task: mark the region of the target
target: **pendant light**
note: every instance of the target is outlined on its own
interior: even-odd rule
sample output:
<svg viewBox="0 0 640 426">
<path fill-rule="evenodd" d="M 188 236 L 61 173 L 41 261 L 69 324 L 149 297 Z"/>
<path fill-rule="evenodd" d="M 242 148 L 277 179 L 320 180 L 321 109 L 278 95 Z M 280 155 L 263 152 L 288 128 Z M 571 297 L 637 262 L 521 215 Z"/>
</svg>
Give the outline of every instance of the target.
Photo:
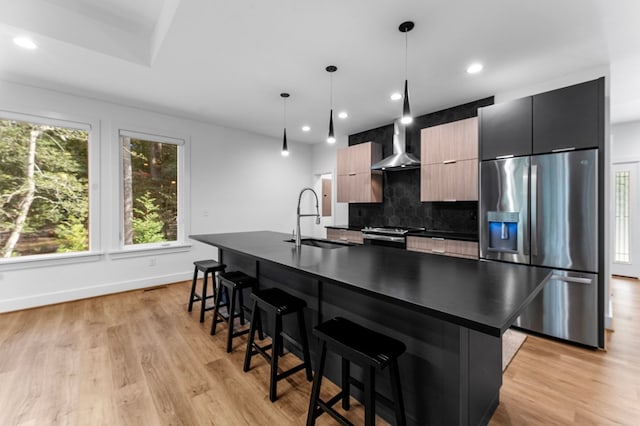
<svg viewBox="0 0 640 426">
<path fill-rule="evenodd" d="M 289 93 L 281 93 L 280 95 L 283 99 L 283 125 L 284 129 L 283 136 L 283 141 L 281 155 L 285 157 L 289 155 L 286 132 L 286 101 L 288 97 L 289 99 Z"/>
<path fill-rule="evenodd" d="M 328 143 L 332 144 L 336 142 L 336 139 L 334 134 L 333 115 L 333 73 L 338 70 L 336 66 L 331 65 L 326 67 L 326 71 L 330 73 L 330 112 L 329 129 L 327 141 Z"/>
<path fill-rule="evenodd" d="M 399 27 L 399 31 L 405 34 L 405 74 L 404 91 L 403 110 L 401 119 L 401 123 L 406 125 L 411 123 L 413 119 L 411 115 L 408 92 L 407 64 L 408 52 L 408 38 L 407 33 L 414 28 L 414 22 L 410 21 L 402 22 Z"/>
</svg>

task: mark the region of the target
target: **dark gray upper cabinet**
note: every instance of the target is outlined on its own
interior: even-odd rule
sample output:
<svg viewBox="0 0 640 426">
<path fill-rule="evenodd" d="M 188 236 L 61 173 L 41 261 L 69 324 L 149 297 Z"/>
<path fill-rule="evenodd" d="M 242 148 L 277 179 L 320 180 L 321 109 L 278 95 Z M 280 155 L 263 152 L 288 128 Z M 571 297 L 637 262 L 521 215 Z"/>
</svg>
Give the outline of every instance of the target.
<svg viewBox="0 0 640 426">
<path fill-rule="evenodd" d="M 480 160 L 487 160 L 509 155 L 518 156 L 531 154 L 532 150 L 532 97 L 528 97 L 512 101 L 496 104 L 479 109 Z"/>
<path fill-rule="evenodd" d="M 533 154 L 552 152 L 562 150 L 598 147 L 603 136 L 604 78 L 595 80 L 540 94 L 533 97 Z"/>
</svg>

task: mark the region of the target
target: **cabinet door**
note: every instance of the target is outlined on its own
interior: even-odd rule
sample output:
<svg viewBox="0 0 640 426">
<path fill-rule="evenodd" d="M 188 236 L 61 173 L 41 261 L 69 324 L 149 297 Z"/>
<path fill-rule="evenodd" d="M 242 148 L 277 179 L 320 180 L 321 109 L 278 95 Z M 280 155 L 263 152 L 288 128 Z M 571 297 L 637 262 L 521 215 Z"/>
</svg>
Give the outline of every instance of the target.
<svg viewBox="0 0 640 426">
<path fill-rule="evenodd" d="M 445 240 L 441 238 L 422 237 L 408 236 L 407 239 L 407 249 L 413 251 L 417 251 L 426 253 L 439 254 L 445 254 Z"/>
<path fill-rule="evenodd" d="M 478 132 L 477 117 L 467 119 L 422 129 L 421 134 L 421 152 L 423 164 L 432 164 L 478 158 Z"/>
<path fill-rule="evenodd" d="M 348 194 L 349 202 L 368 203 L 382 202 L 382 173 L 373 173 L 370 171 L 363 173 L 359 173 L 348 175 Z"/>
<path fill-rule="evenodd" d="M 337 175 L 347 175 L 349 172 L 349 165 L 350 155 L 349 147 L 345 148 L 341 148 L 337 150 Z"/>
<path fill-rule="evenodd" d="M 346 165 L 346 169 L 344 174 L 357 173 L 365 173 L 371 171 L 371 165 L 381 159 L 382 149 L 382 145 L 372 142 L 366 142 L 347 147 L 348 151 Z"/>
<path fill-rule="evenodd" d="M 487 160 L 510 155 L 518 156 L 523 155 L 530 155 L 532 151 L 532 97 L 527 97 L 521 99 L 479 108 L 480 156 L 481 160 Z"/>
<path fill-rule="evenodd" d="M 363 236 L 361 231 L 347 230 L 346 232 L 345 230 L 347 242 L 350 242 L 358 244 L 363 244 Z"/>
<path fill-rule="evenodd" d="M 445 190 L 442 186 L 444 182 L 443 181 L 442 175 L 444 164 L 423 164 L 421 167 L 421 202 L 440 201 L 444 197 Z"/>
<path fill-rule="evenodd" d="M 421 201 L 478 201 L 478 159 L 473 159 L 444 164 L 431 164 L 423 165 L 421 171 Z"/>
<path fill-rule="evenodd" d="M 327 228 L 326 231 L 327 239 L 332 240 L 346 240 L 346 236 L 344 230 L 329 228 Z"/>
<path fill-rule="evenodd" d="M 382 173 L 354 173 L 346 175 L 339 175 L 337 182 L 337 202 L 362 203 L 378 203 L 383 201 L 382 186 Z"/>
<path fill-rule="evenodd" d="M 447 189 L 442 201 L 478 201 L 478 159 L 472 159 L 443 165 L 443 174 L 442 178 Z"/>
<path fill-rule="evenodd" d="M 350 194 L 349 175 L 337 175 L 337 202 L 349 202 Z"/>
<path fill-rule="evenodd" d="M 451 256 L 467 258 L 474 259 L 478 259 L 478 243 L 471 241 L 446 240 L 446 247 L 445 245 L 446 254 Z"/>
<path fill-rule="evenodd" d="M 598 147 L 601 138 L 603 122 L 604 83 L 603 79 L 599 79 L 533 96 L 533 154 L 546 153 L 561 150 Z"/>
</svg>

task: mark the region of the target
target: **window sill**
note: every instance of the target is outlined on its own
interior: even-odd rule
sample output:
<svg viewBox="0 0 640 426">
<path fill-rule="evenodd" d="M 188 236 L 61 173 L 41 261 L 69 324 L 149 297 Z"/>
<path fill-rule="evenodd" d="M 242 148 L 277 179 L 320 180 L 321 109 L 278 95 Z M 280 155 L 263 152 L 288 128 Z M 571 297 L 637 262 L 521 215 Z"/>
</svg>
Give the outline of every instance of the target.
<svg viewBox="0 0 640 426">
<path fill-rule="evenodd" d="M 173 245 L 161 246 L 157 245 L 149 246 L 125 248 L 120 250 L 108 252 L 111 259 L 116 260 L 162 254 L 169 254 L 189 251 L 193 244 L 171 244 Z"/>
<path fill-rule="evenodd" d="M 99 261 L 104 254 L 100 252 L 82 252 L 80 253 L 71 253 L 49 254 L 37 255 L 22 257 L 9 258 L 0 260 L 0 271 L 22 270 L 27 269 L 65 265 Z"/>
</svg>

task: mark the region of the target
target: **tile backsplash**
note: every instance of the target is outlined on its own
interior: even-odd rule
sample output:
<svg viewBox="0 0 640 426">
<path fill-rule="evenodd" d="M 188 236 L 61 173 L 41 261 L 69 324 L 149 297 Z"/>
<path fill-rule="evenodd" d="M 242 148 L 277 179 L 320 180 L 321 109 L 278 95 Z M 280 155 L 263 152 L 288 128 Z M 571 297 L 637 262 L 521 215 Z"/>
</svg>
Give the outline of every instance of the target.
<svg viewBox="0 0 640 426">
<path fill-rule="evenodd" d="M 477 217 L 478 203 L 474 201 L 470 202 L 420 202 L 420 169 L 395 172 L 386 172 L 383 177 L 384 202 L 380 204 L 350 203 L 349 208 L 349 225 L 358 227 L 371 226 L 400 226 L 417 227 L 470 234 L 476 234 L 478 230 L 478 221 Z"/>
</svg>

